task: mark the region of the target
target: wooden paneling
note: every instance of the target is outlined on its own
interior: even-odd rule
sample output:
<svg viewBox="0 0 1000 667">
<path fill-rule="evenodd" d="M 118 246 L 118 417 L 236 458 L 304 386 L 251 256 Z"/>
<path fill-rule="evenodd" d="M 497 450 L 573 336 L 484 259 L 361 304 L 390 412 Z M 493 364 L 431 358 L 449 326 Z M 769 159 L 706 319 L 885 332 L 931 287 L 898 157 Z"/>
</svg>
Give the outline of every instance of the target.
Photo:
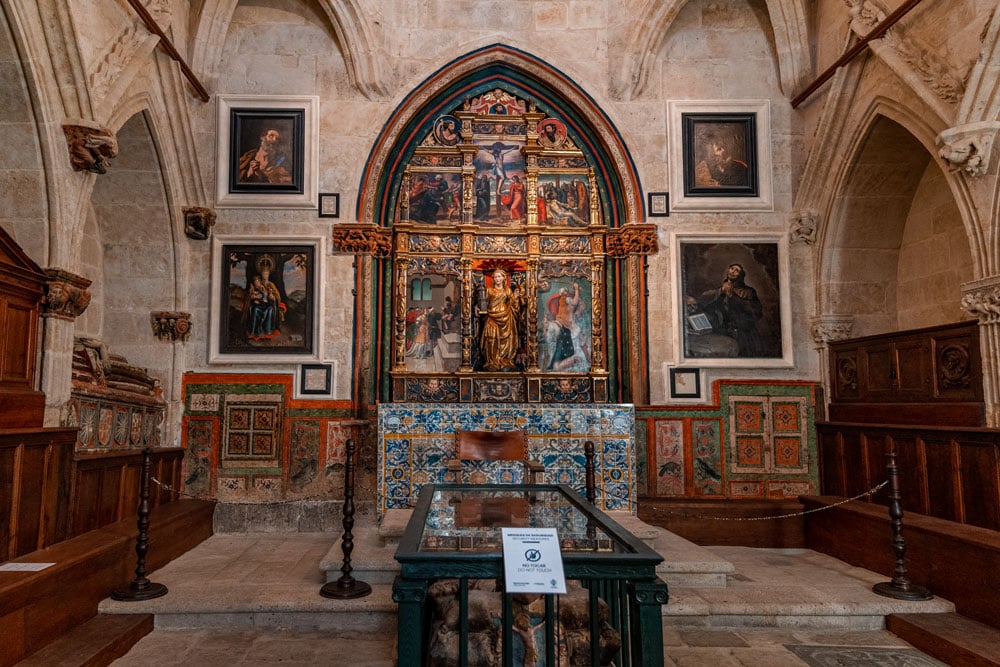
<svg viewBox="0 0 1000 667">
<path fill-rule="evenodd" d="M 40 308 L 46 277 L 43 271 L 24 252 L 4 230 L 0 227 L 0 429 L 24 428 L 37 428 L 43 425 L 45 395 L 35 389 L 35 361 L 37 352 Z"/>
<path fill-rule="evenodd" d="M 74 462 L 75 482 L 72 501 L 73 535 L 77 535 L 136 515 L 139 501 L 142 454 L 142 450 L 115 450 L 111 451 L 78 453 Z M 151 456 L 151 476 L 174 489 L 181 489 L 182 449 L 153 449 Z M 176 499 L 177 492 L 166 491 L 152 482 L 150 493 L 150 506 L 155 507 Z"/>
<path fill-rule="evenodd" d="M 59 543 L 25 559 L 56 564 L 40 572 L 0 572 L 0 667 L 12 665 L 96 615 L 99 602 L 107 597 L 110 590 L 134 579 L 136 530 L 135 518 L 125 520 Z M 150 518 L 150 546 L 146 562 L 148 571 L 153 572 L 192 548 L 211 535 L 214 503 L 187 499 L 168 503 L 154 510 Z"/>
<path fill-rule="evenodd" d="M 830 344 L 831 403 L 828 412 L 830 421 L 902 424 L 980 426 L 984 424 L 983 390 L 978 325 L 973 321 L 835 342 Z"/>
<path fill-rule="evenodd" d="M 924 426 L 905 427 L 868 424 L 847 424 L 821 421 L 817 425 L 817 438 L 820 460 L 824 462 L 824 473 L 821 479 L 822 494 L 852 497 L 886 480 L 885 453 L 887 447 L 894 447 L 897 454 L 902 505 L 904 510 L 1000 531 L 1000 430 L 973 428 L 948 428 Z M 838 456 L 843 462 L 843 476 L 826 473 L 827 469 L 836 468 Z M 885 493 L 876 496 L 876 502 L 885 503 Z M 867 461 L 867 467 L 858 463 Z"/>
<path fill-rule="evenodd" d="M 76 433 L 75 429 L 13 429 L 0 431 L 0 496 L 0 561 L 18 557 L 57 542 L 68 537 L 67 502 L 71 485 L 71 458 Z"/>
</svg>

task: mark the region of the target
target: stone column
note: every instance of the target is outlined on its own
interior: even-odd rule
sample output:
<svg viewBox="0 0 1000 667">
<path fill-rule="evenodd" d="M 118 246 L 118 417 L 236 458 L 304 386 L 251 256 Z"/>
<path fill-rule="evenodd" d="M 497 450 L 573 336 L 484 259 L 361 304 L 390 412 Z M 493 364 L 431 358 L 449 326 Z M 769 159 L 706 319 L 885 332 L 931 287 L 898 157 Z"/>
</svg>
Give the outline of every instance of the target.
<svg viewBox="0 0 1000 667">
<path fill-rule="evenodd" d="M 58 426 L 65 424 L 65 413 L 71 397 L 72 356 L 74 343 L 75 319 L 85 311 L 91 300 L 91 295 L 87 288 L 92 284 L 90 280 L 58 268 L 47 268 L 46 292 L 43 302 L 42 316 L 44 323 L 43 364 L 41 378 L 41 389 L 46 395 L 46 404 L 44 420 L 44 426 Z"/>
<path fill-rule="evenodd" d="M 849 338 L 853 327 L 853 316 L 845 315 L 822 315 L 811 319 L 811 329 L 816 349 L 820 357 L 820 363 L 821 383 L 826 393 L 825 403 L 829 402 L 829 398 L 832 394 L 834 378 L 830 376 L 830 364 L 829 343 Z M 823 407 L 825 412 L 826 404 Z"/>
<path fill-rule="evenodd" d="M 1000 275 L 994 275 L 987 278 L 963 284 L 961 307 L 966 313 L 977 319 L 979 324 L 983 379 L 984 406 L 987 426 L 994 428 L 1000 427 Z"/>
<path fill-rule="evenodd" d="M 165 444 L 172 446 L 180 446 L 180 437 L 184 408 L 181 388 L 184 363 L 184 355 L 183 346 L 176 343 L 185 343 L 188 339 L 191 329 L 191 314 L 186 312 L 170 311 L 155 311 L 150 313 L 150 323 L 154 337 L 159 341 L 173 343 L 172 352 L 171 377 L 163 379 L 170 382 L 165 418 L 165 434 L 178 434 L 173 442 L 164 440 Z"/>
</svg>

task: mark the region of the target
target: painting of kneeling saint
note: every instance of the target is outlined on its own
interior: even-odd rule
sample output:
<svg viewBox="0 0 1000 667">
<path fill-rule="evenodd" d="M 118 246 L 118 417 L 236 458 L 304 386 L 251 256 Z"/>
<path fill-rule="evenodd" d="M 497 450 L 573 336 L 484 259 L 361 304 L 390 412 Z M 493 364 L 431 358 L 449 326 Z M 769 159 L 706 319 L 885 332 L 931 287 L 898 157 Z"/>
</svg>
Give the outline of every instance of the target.
<svg viewBox="0 0 1000 667">
<path fill-rule="evenodd" d="M 591 286 L 586 280 L 563 278 L 539 284 L 538 299 L 538 316 L 539 366 L 543 371 L 552 372 L 581 373 L 589 371 L 591 366 Z"/>
<path fill-rule="evenodd" d="M 778 244 L 767 242 L 682 242 L 680 246 L 684 341 L 683 356 L 690 359 L 779 359 L 783 356 Z"/>
</svg>

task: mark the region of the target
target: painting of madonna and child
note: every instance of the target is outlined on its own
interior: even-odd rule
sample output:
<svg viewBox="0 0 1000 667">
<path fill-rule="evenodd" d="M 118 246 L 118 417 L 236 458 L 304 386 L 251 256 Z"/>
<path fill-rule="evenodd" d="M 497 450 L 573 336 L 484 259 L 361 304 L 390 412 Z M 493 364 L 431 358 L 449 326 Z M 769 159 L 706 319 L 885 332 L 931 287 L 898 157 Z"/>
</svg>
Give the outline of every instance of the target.
<svg viewBox="0 0 1000 667">
<path fill-rule="evenodd" d="M 314 275 L 315 247 L 311 245 L 299 246 L 232 246 L 223 246 L 222 256 L 227 259 L 222 266 L 222 302 L 229 306 L 221 317 L 219 352 L 223 354 L 308 354 L 313 352 L 313 331 L 315 280 Z"/>
</svg>

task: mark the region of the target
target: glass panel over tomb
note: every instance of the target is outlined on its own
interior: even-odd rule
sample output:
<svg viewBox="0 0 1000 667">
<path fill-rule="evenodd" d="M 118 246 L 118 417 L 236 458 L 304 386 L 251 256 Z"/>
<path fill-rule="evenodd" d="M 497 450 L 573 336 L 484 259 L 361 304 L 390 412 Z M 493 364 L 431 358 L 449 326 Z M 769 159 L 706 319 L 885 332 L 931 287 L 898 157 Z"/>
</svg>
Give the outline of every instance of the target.
<svg viewBox="0 0 1000 667">
<path fill-rule="evenodd" d="M 598 187 L 592 167 L 562 119 L 537 109 L 534 103 L 498 89 L 467 99 L 433 119 L 401 172 L 394 222 L 392 363 L 393 401 L 606 402 L 607 396 L 606 337 L 603 302 L 605 291 L 605 234 Z"/>
</svg>

